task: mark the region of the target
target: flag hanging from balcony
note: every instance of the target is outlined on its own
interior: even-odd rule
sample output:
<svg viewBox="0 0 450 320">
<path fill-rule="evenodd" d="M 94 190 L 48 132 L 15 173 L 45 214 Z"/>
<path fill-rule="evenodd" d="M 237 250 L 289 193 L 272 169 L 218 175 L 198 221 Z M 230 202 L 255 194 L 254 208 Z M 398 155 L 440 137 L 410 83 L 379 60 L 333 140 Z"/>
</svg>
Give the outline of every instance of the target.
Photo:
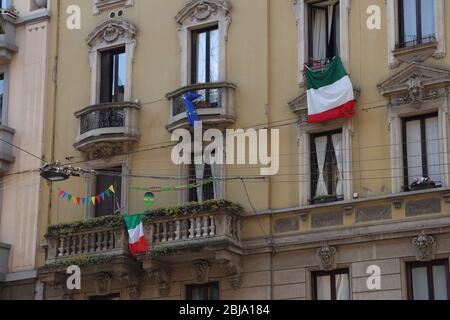
<svg viewBox="0 0 450 320">
<path fill-rule="evenodd" d="M 195 126 L 195 122 L 199 121 L 199 119 L 194 102 L 196 100 L 200 98 L 202 96 L 195 93 L 191 92 L 187 92 L 183 97 L 184 104 L 186 109 L 188 120 L 191 126 L 193 127 Z"/>
<path fill-rule="evenodd" d="M 129 246 L 130 252 L 133 256 L 146 253 L 148 249 L 148 245 L 145 239 L 144 235 L 144 231 L 143 220 L 145 216 L 144 214 L 138 214 L 136 215 L 130 215 L 124 216 L 124 220 L 126 224 L 128 230 L 129 238 Z"/>
<path fill-rule="evenodd" d="M 339 57 L 334 57 L 331 62 L 324 70 L 314 71 L 307 67 L 306 68 L 308 118 L 308 123 L 319 123 L 341 118 L 351 118 L 355 112 L 356 103 L 352 84 Z"/>
</svg>

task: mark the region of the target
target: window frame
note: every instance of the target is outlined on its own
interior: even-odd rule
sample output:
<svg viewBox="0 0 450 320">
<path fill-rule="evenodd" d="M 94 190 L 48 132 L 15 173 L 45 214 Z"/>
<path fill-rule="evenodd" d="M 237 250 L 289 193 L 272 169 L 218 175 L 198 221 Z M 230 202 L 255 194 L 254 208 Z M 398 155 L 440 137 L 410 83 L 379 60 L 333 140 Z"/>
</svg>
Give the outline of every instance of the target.
<svg viewBox="0 0 450 320">
<path fill-rule="evenodd" d="M 319 1 L 317 2 L 307 2 L 307 13 L 308 17 L 307 22 L 307 35 L 308 33 L 307 50 L 308 56 L 307 63 L 311 65 L 312 63 L 317 61 L 321 62 L 323 60 L 317 60 L 313 58 L 313 16 L 312 16 L 314 4 L 321 2 Z M 332 58 L 330 51 L 330 43 L 326 47 L 326 56 L 325 60 L 328 61 Z M 325 19 L 327 33 L 330 28 L 328 19 Z M 336 30 L 336 21 L 337 20 L 333 19 L 333 23 L 331 27 L 332 29 L 334 26 L 334 30 Z M 323 8 L 326 12 L 328 17 L 328 8 Z M 336 4 L 333 7 L 333 15 L 334 17 L 334 12 Z M 340 0 L 336 1 L 341 5 Z M 317 8 L 317 10 L 321 10 L 321 8 Z M 322 0 L 325 2 L 327 1 Z"/>
<path fill-rule="evenodd" d="M 217 24 L 206 27 L 191 30 L 191 63 L 190 68 L 191 80 L 191 84 L 198 84 L 197 78 L 198 74 L 197 75 L 198 59 L 197 53 L 198 45 L 198 35 L 202 33 L 206 33 L 206 43 L 205 52 L 210 53 L 211 47 L 211 31 L 219 30 L 219 26 Z M 207 78 L 205 83 L 211 83 L 210 76 L 211 67 L 210 62 L 210 54 L 207 54 L 206 55 L 206 62 L 205 73 Z"/>
<path fill-rule="evenodd" d="M 398 28 L 399 32 L 398 37 L 399 41 L 398 42 L 398 48 L 407 48 L 406 44 L 404 31 L 405 27 L 404 23 L 405 21 L 403 12 L 404 6 L 404 0 L 398 0 Z M 422 45 L 424 40 L 423 36 L 422 23 L 422 13 L 421 6 L 422 8 L 421 0 L 416 0 L 416 43 L 411 47 Z M 435 34 L 433 38 L 436 38 Z"/>
<path fill-rule="evenodd" d="M 428 176 L 428 159 L 426 131 L 426 120 L 430 118 L 438 118 L 438 126 L 439 124 L 439 115 L 437 111 L 432 113 L 423 114 L 410 117 L 406 117 L 402 118 L 402 131 L 403 157 L 404 185 L 404 190 L 408 191 L 410 186 L 409 181 L 409 167 L 408 163 L 407 142 L 407 123 L 413 121 L 420 121 L 421 131 L 421 140 L 422 162 L 422 176 L 424 177 Z"/>
<path fill-rule="evenodd" d="M 412 271 L 415 268 L 421 268 L 426 267 L 427 269 L 428 297 L 429 297 L 428 301 L 434 301 L 434 292 L 433 269 L 434 266 L 444 266 L 446 270 L 447 288 L 447 300 L 450 300 L 450 278 L 449 263 L 448 259 L 440 259 L 431 261 L 423 262 L 410 262 L 406 264 L 407 282 L 408 300 L 415 301 L 414 298 L 413 286 Z"/>
<path fill-rule="evenodd" d="M 119 101 L 118 91 L 119 87 L 118 83 L 119 77 L 119 72 L 120 59 L 118 58 L 120 54 L 126 55 L 126 50 L 125 46 L 120 46 L 118 47 L 110 48 L 100 51 L 100 81 L 99 88 L 100 92 L 99 97 L 99 103 L 108 103 L 125 102 L 123 101 Z M 107 74 L 104 73 L 106 65 L 107 63 L 109 69 Z M 126 85 L 126 79 L 124 79 L 124 89 Z M 122 67 L 126 68 L 126 64 Z M 116 94 L 113 92 L 116 91 Z"/>
<path fill-rule="evenodd" d="M 203 284 L 192 284 L 186 285 L 186 300 L 193 301 L 192 298 L 193 289 L 198 288 L 203 289 L 203 295 L 207 297 L 208 297 L 206 300 L 200 300 L 203 301 L 215 301 L 213 300 L 209 300 L 209 294 L 209 290 L 214 287 L 216 287 L 218 291 L 218 298 L 220 301 L 220 284 L 217 280 L 216 282 L 211 282 Z"/>
<path fill-rule="evenodd" d="M 328 147 L 331 142 L 332 145 L 332 136 L 336 134 L 343 134 L 342 128 L 336 130 L 319 133 L 313 134 L 310 135 L 310 147 L 311 153 L 310 152 L 311 173 L 311 203 L 315 196 L 314 192 L 317 188 L 318 178 L 318 167 L 316 150 L 315 139 L 321 137 L 327 137 L 327 141 L 326 156 L 325 163 L 329 162 L 328 163 L 328 168 L 329 172 L 332 172 L 332 168 L 333 164 L 330 158 L 331 156 L 331 151 Z M 336 189 L 332 186 L 333 182 L 332 174 L 328 175 L 325 180 L 328 190 Z M 332 196 L 333 194 L 328 194 L 328 196 Z M 314 180 L 314 176 L 317 178 Z M 337 196 L 343 196 L 341 195 L 336 195 Z"/>
<path fill-rule="evenodd" d="M 117 199 L 116 195 L 118 194 L 120 198 L 119 200 L 119 204 L 121 208 L 123 207 L 122 202 L 122 195 L 123 173 L 123 168 L 122 166 L 118 166 L 116 167 L 110 167 L 102 169 L 98 169 L 95 171 L 100 172 L 111 172 L 115 171 L 116 172 L 120 172 L 121 176 L 120 177 L 120 188 L 116 185 L 114 183 L 114 187 L 116 191 L 116 193 L 110 198 L 113 202 L 113 212 L 110 214 L 102 215 L 98 215 L 99 205 L 100 204 L 96 203 L 93 209 L 94 211 L 94 217 L 97 218 L 113 215 L 120 215 L 122 210 L 119 208 L 118 212 L 115 211 L 117 210 L 115 207 L 116 203 L 114 203 L 114 200 Z M 98 189 L 98 180 L 100 176 L 101 175 L 96 175 L 95 178 L 95 193 L 93 193 L 97 195 L 102 191 Z"/>
<path fill-rule="evenodd" d="M 0 65 L 0 74 L 3 74 L 4 79 L 3 98 L 2 102 L 1 109 L 0 125 L 3 126 L 7 127 L 8 125 L 9 102 L 9 91 L 10 77 L 9 64 L 4 64 L 6 65 Z"/>
<path fill-rule="evenodd" d="M 330 276 L 330 283 L 331 301 L 336 301 L 336 276 L 339 275 L 346 274 L 348 275 L 349 283 L 348 282 L 349 287 L 350 301 L 351 299 L 351 287 L 350 280 L 351 282 L 350 274 L 350 270 L 347 268 L 338 269 L 329 271 L 315 271 L 311 272 L 312 284 L 312 300 L 318 301 L 318 295 L 317 280 L 319 277 Z"/>
</svg>

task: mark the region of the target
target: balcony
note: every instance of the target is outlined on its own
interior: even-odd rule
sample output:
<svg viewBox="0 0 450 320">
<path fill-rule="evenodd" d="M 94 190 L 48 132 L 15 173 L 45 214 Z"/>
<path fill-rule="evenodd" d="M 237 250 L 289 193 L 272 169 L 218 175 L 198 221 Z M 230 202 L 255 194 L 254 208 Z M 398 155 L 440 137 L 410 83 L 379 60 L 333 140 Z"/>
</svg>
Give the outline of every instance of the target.
<svg viewBox="0 0 450 320">
<path fill-rule="evenodd" d="M 240 240 L 241 220 L 240 213 L 242 208 L 225 200 L 212 200 L 200 204 L 194 203 L 179 207 L 152 210 L 144 219 L 145 237 L 149 245 L 148 253 L 137 256 L 137 261 L 130 257 L 128 246 L 128 234 L 121 216 L 104 217 L 80 222 L 50 226 L 45 237 L 44 247 L 46 252 L 46 263 L 39 271 L 39 277 L 43 282 L 53 285 L 61 285 L 67 277 L 66 268 L 72 265 L 76 265 L 83 269 L 83 277 L 97 277 L 104 274 L 117 275 L 116 279 L 123 279 L 125 274 L 130 279 L 142 273 L 157 280 L 160 285 L 161 295 L 165 295 L 170 284 L 170 269 L 177 265 L 217 262 L 225 265 L 227 274 L 234 283 L 239 284 L 239 258 L 242 254 Z"/>
<path fill-rule="evenodd" d="M 129 102 L 122 102 L 118 103 L 104 103 L 90 106 L 76 113 L 75 116 L 79 122 L 79 132 L 74 147 L 78 150 L 87 154 L 89 159 L 98 158 L 104 158 L 123 153 L 127 151 L 131 143 L 138 141 L 140 137 L 138 125 L 138 117 L 140 105 Z"/>
<path fill-rule="evenodd" d="M 2 11 L 0 15 L 0 63 L 8 63 L 12 60 L 13 56 L 18 50 L 16 43 L 16 27 L 15 23 L 16 19 L 16 15 L 12 10 L 7 9 Z"/>
<path fill-rule="evenodd" d="M 15 130 L 5 126 L 0 125 L 0 139 L 2 140 L 0 143 L 0 175 L 5 173 L 9 168 L 10 165 L 14 160 L 12 145 L 13 136 L 15 132 Z"/>
<path fill-rule="evenodd" d="M 219 248 L 233 248 L 232 251 L 240 251 L 240 239 L 241 219 L 239 214 L 241 207 L 224 200 L 210 200 L 199 204 L 193 203 L 178 207 L 163 209 L 157 209 L 148 213 L 144 220 L 145 236 L 150 248 L 146 256 L 167 262 L 178 262 L 184 258 L 191 261 L 193 257 L 192 250 L 197 251 L 202 248 L 208 251 Z M 46 264 L 50 265 L 67 261 L 85 259 L 87 263 L 93 261 L 92 257 L 109 257 L 129 254 L 128 247 L 128 235 L 121 216 L 111 216 L 77 222 L 50 226 L 46 235 Z"/>
<path fill-rule="evenodd" d="M 189 124 L 183 101 L 183 95 L 189 92 L 194 92 L 202 96 L 196 103 L 197 112 L 201 121 L 203 121 L 203 125 L 219 126 L 231 124 L 235 122 L 234 96 L 236 87 L 233 83 L 225 82 L 219 82 L 215 83 L 210 83 L 190 85 L 179 89 L 166 95 L 166 97 L 170 102 L 170 117 L 167 129 L 171 132 L 179 128 L 188 128 Z"/>
</svg>

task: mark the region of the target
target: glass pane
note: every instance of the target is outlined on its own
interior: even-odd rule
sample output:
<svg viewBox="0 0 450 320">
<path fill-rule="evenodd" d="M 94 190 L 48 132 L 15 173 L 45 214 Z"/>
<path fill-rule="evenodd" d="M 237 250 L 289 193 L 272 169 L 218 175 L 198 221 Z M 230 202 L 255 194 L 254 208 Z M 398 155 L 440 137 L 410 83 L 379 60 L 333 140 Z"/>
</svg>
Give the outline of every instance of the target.
<svg viewBox="0 0 450 320">
<path fill-rule="evenodd" d="M 403 0 L 403 18 L 404 26 L 403 24 L 404 34 L 404 41 L 407 42 L 411 41 L 416 40 L 417 36 L 417 19 L 416 4 L 416 0 Z"/>
<path fill-rule="evenodd" d="M 410 185 L 417 179 L 421 179 L 423 172 L 422 165 L 421 128 L 420 119 L 415 121 L 408 121 L 406 124 L 406 135 L 407 151 L 408 173 L 408 184 Z"/>
<path fill-rule="evenodd" d="M 336 275 L 336 300 L 350 300 L 350 292 L 349 275 L 347 274 L 339 274 L 341 275 Z"/>
<path fill-rule="evenodd" d="M 431 180 L 435 182 L 441 182 L 440 167 L 440 151 L 439 140 L 438 121 L 438 117 L 426 119 L 426 129 L 427 149 L 428 171 L 428 175 Z"/>
<path fill-rule="evenodd" d="M 316 281 L 317 295 L 317 299 L 320 300 L 331 300 L 331 277 L 329 276 L 320 276 L 322 277 L 317 277 Z"/>
<path fill-rule="evenodd" d="M 311 58 L 314 60 L 322 60 L 326 59 L 326 49 L 328 41 L 327 37 L 326 20 L 327 19 L 325 10 L 321 8 L 312 8 L 312 29 L 313 27 L 312 34 L 312 43 L 313 55 Z"/>
<path fill-rule="evenodd" d="M 211 285 L 211 286 L 208 291 L 209 291 L 209 295 L 208 299 L 213 301 L 215 300 L 219 300 L 219 289 L 218 285 L 214 284 L 215 285 Z"/>
<path fill-rule="evenodd" d="M 219 37 L 218 30 L 212 30 L 210 33 L 210 82 L 217 82 L 219 79 Z"/>
<path fill-rule="evenodd" d="M 422 39 L 423 37 L 426 41 L 427 39 L 426 38 L 431 38 L 429 37 L 435 36 L 435 0 L 421 0 L 421 9 L 422 31 Z"/>
<path fill-rule="evenodd" d="M 412 282 L 413 288 L 414 300 L 429 300 L 428 289 L 428 284 L 427 269 L 426 267 L 423 267 L 419 268 L 412 268 L 411 273 L 412 271 Z"/>
<path fill-rule="evenodd" d="M 0 124 L 4 124 L 2 122 L 3 106 L 4 88 L 4 74 L 0 74 Z"/>
<path fill-rule="evenodd" d="M 435 300 L 448 300 L 447 283 L 447 273 L 446 268 L 443 264 L 439 266 L 434 266 L 433 269 L 433 274 L 434 290 Z"/>
<path fill-rule="evenodd" d="M 335 26 L 335 34 L 334 49 L 334 53 L 336 56 L 340 56 L 340 5 L 339 3 L 334 6 L 334 14 L 333 18 Z"/>
<path fill-rule="evenodd" d="M 120 102 L 124 101 L 125 80 L 126 76 L 125 75 L 125 57 L 126 59 L 125 53 L 122 53 L 118 55 L 118 83 L 117 85 L 118 91 L 117 95 L 118 99 L 117 101 Z"/>
<path fill-rule="evenodd" d="M 206 81 L 206 33 L 204 32 L 198 34 L 197 39 L 197 83 L 205 83 Z"/>
<path fill-rule="evenodd" d="M 204 292 L 203 287 L 197 286 L 196 287 L 192 287 L 192 300 L 194 300 L 198 301 L 205 300 L 203 293 Z"/>
</svg>

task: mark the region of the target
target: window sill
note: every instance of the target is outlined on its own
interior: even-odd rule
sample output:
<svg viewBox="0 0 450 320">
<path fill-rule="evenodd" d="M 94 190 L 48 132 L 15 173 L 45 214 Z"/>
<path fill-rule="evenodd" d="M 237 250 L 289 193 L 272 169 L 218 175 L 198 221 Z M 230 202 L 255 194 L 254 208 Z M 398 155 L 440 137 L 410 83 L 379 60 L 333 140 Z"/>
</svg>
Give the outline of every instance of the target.
<svg viewBox="0 0 450 320">
<path fill-rule="evenodd" d="M 393 54 L 396 59 L 402 62 L 406 62 L 410 63 L 415 62 L 423 62 L 432 56 L 433 56 L 437 49 L 438 43 L 435 41 L 429 43 L 406 47 L 393 50 Z"/>
</svg>

